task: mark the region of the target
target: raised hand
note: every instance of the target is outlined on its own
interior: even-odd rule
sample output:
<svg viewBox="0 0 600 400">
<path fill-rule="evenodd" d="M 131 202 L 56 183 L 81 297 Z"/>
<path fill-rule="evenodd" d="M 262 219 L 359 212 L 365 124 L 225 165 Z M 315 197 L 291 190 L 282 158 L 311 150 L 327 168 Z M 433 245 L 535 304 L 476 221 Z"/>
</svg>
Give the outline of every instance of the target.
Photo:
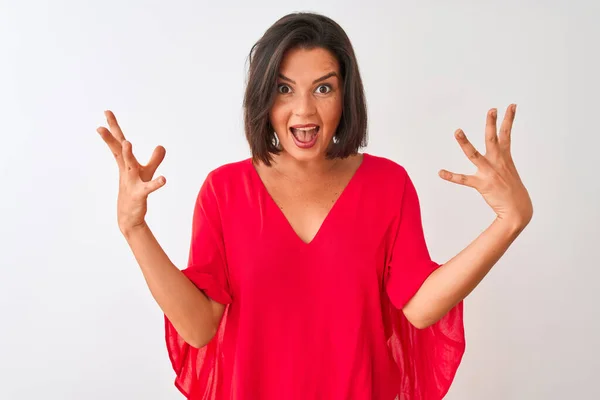
<svg viewBox="0 0 600 400">
<path fill-rule="evenodd" d="M 487 203 L 494 211 L 499 219 L 505 220 L 521 228 L 525 227 L 531 219 L 533 214 L 533 206 L 527 190 L 521 180 L 513 161 L 511 153 L 511 141 L 512 127 L 516 111 L 516 104 L 511 104 L 507 109 L 498 134 L 497 129 L 497 109 L 488 110 L 485 137 L 486 154 L 482 156 L 469 141 L 461 129 L 455 131 L 455 136 L 464 153 L 477 168 L 476 174 L 472 175 L 457 174 L 444 170 L 440 170 L 439 174 L 442 179 L 455 183 L 474 188 L 481 194 Z"/>
<path fill-rule="evenodd" d="M 132 152 L 132 144 L 126 140 L 112 111 L 105 111 L 105 115 L 110 129 L 103 127 L 97 127 L 97 131 L 108 146 L 116 160 L 119 170 L 119 190 L 117 202 L 117 219 L 119 228 L 124 235 L 132 230 L 145 224 L 145 217 L 147 210 L 147 199 L 148 195 L 163 186 L 167 182 L 162 175 L 152 180 L 156 170 L 165 157 L 166 151 L 161 145 L 156 147 L 147 165 L 140 165 Z"/>
</svg>

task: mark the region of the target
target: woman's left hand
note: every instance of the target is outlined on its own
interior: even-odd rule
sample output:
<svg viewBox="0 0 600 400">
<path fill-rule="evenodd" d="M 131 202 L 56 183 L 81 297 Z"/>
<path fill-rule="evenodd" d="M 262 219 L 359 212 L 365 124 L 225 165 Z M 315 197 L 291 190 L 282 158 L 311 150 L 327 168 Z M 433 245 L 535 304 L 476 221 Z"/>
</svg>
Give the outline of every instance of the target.
<svg viewBox="0 0 600 400">
<path fill-rule="evenodd" d="M 516 104 L 511 104 L 507 109 L 498 134 L 497 129 L 497 109 L 488 110 L 485 134 L 486 155 L 481 155 L 469 141 L 462 130 L 458 129 L 455 133 L 455 137 L 464 152 L 477 168 L 477 172 L 473 175 L 467 175 L 452 173 L 446 170 L 440 170 L 439 174 L 442 179 L 455 183 L 474 188 L 481 194 L 489 206 L 494 210 L 498 219 L 506 221 L 522 229 L 529 223 L 533 214 L 533 206 L 528 192 L 521 180 L 513 161 L 511 153 L 511 139 L 512 127 L 516 111 Z"/>
</svg>

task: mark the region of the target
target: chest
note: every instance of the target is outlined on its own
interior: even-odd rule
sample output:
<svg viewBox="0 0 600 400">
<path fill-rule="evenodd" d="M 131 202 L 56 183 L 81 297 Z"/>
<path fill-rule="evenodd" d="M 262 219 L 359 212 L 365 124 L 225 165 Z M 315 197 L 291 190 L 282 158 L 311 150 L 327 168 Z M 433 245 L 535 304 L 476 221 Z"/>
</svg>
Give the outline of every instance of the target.
<svg viewBox="0 0 600 400">
<path fill-rule="evenodd" d="M 298 237 L 305 243 L 309 243 L 313 240 L 345 188 L 347 180 L 342 177 L 336 180 L 332 179 L 320 182 L 310 182 L 299 184 L 283 180 L 272 181 L 266 180 L 265 186 L 273 201 Z"/>
<path fill-rule="evenodd" d="M 315 301 L 315 307 L 320 307 L 327 301 L 351 303 L 365 297 L 367 292 L 376 293 L 380 288 L 389 246 L 390 220 L 381 204 L 381 197 L 366 181 L 356 180 L 349 182 L 341 179 L 310 185 L 288 185 L 280 180 L 274 185 L 266 177 L 263 184 L 236 186 L 240 189 L 228 198 L 233 202 L 228 211 L 223 213 L 224 238 L 231 290 L 238 295 L 243 294 L 246 302 L 265 301 L 255 306 L 270 306 L 268 299 L 300 299 L 304 302 Z"/>
</svg>

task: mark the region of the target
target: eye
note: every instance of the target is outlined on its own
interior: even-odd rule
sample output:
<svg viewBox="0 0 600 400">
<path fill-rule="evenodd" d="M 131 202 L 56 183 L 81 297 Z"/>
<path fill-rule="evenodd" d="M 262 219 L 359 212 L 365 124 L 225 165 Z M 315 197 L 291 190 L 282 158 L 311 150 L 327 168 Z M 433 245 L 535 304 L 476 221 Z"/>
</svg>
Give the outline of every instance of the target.
<svg viewBox="0 0 600 400">
<path fill-rule="evenodd" d="M 277 88 L 278 93 L 285 94 L 287 94 L 291 92 L 291 88 L 287 85 L 283 84 L 279 84 Z M 286 90 L 287 91 L 283 91 L 284 87 Z"/>
<path fill-rule="evenodd" d="M 330 85 L 326 84 L 322 85 L 321 85 L 317 88 L 317 92 L 320 94 L 327 94 L 327 93 L 331 92 L 332 89 Z M 323 91 L 321 90 L 322 88 L 326 88 L 326 91 Z"/>
</svg>

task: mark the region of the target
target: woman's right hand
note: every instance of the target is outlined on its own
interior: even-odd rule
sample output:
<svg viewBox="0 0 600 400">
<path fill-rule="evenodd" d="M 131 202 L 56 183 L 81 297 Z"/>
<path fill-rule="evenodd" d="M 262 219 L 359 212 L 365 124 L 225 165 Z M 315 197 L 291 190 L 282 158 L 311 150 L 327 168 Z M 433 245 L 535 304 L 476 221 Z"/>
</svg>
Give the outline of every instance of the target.
<svg viewBox="0 0 600 400">
<path fill-rule="evenodd" d="M 143 166 L 139 164 L 132 152 L 132 144 L 126 140 L 120 128 L 114 115 L 111 111 L 105 111 L 105 116 L 110 128 L 100 127 L 96 129 L 115 157 L 119 170 L 119 188 L 117 204 L 117 220 L 120 231 L 126 235 L 136 228 L 144 226 L 147 209 L 147 199 L 148 195 L 163 186 L 167 182 L 163 176 L 153 179 L 152 178 L 156 170 L 165 157 L 166 149 L 160 145 L 156 147 L 148 164 Z"/>
</svg>

